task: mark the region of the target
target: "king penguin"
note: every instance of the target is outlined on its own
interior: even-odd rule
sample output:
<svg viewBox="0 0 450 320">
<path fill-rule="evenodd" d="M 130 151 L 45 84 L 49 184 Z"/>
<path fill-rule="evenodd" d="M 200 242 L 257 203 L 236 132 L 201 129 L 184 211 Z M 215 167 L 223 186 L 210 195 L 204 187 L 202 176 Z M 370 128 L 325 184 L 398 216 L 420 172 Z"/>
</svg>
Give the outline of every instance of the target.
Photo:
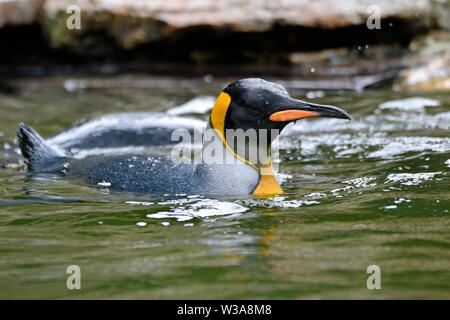
<svg viewBox="0 0 450 320">
<path fill-rule="evenodd" d="M 170 157 L 138 154 L 134 155 L 95 155 L 79 159 L 73 154 L 69 155 L 48 143 L 30 127 L 20 122 L 17 130 L 19 145 L 28 167 L 29 171 L 37 173 L 57 173 L 70 177 L 81 177 L 91 184 L 107 184 L 111 189 L 131 192 L 172 195 L 237 196 L 248 194 L 267 195 L 281 194 L 283 192 L 274 175 L 272 168 L 270 145 L 283 129 L 290 123 L 300 119 L 314 117 L 327 117 L 351 120 L 350 116 L 343 110 L 333 106 L 315 104 L 293 99 L 282 85 L 255 78 L 248 78 L 231 83 L 220 93 L 211 111 L 207 131 L 212 133 L 209 139 L 203 138 L 203 151 L 213 150 L 214 160 L 220 159 L 225 161 L 176 161 Z M 235 144 L 237 133 L 244 133 L 244 139 Z M 252 139 L 245 134 L 251 130 L 256 133 L 256 139 Z"/>
</svg>

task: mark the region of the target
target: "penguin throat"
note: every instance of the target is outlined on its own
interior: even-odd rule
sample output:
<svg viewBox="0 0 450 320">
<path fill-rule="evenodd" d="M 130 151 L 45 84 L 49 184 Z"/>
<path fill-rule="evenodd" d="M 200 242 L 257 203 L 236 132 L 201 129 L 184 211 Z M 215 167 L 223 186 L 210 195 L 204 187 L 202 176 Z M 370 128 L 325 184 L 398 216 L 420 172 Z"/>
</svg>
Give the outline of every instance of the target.
<svg viewBox="0 0 450 320">
<path fill-rule="evenodd" d="M 252 167 L 258 171 L 260 178 L 258 183 L 256 187 L 252 193 L 259 196 L 267 196 L 284 193 L 281 187 L 278 183 L 272 168 L 272 162 L 270 158 L 270 145 L 267 151 L 266 164 L 254 163 L 251 162 L 244 157 L 239 156 L 227 143 L 226 139 L 222 139 L 222 138 L 218 129 L 215 130 L 217 136 L 221 139 L 224 150 L 224 158 L 226 158 L 226 154 L 228 154 L 235 158 Z"/>
</svg>

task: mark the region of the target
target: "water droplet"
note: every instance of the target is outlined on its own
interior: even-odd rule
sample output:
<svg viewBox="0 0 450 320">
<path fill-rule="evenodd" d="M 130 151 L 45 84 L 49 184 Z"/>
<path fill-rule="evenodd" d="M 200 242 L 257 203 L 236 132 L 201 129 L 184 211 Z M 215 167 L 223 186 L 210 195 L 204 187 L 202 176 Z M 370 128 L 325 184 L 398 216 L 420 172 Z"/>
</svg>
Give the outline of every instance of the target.
<svg viewBox="0 0 450 320">
<path fill-rule="evenodd" d="M 204 81 L 207 83 L 211 83 L 213 80 L 214 79 L 212 75 L 209 74 L 204 76 Z"/>
</svg>

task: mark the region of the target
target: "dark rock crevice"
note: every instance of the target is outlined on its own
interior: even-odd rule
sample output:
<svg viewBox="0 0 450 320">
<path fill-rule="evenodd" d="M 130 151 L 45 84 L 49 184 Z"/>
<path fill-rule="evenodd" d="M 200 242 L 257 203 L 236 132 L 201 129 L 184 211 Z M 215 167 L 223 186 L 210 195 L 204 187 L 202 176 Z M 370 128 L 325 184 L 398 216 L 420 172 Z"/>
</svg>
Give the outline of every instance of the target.
<svg viewBox="0 0 450 320">
<path fill-rule="evenodd" d="M 26 26 L 7 27 L 0 30 L 0 39 L 3 48 L 0 52 L 1 61 L 8 64 L 15 63 L 50 62 L 60 63 L 69 62 L 81 63 L 93 61 L 98 62 L 120 62 L 146 59 L 159 62 L 214 63 L 286 63 L 285 54 L 298 51 L 304 52 L 343 47 L 352 48 L 365 47 L 369 45 L 396 45 L 406 48 L 414 36 L 425 31 L 422 26 L 400 20 L 391 19 L 382 21 L 381 29 L 368 30 L 366 26 L 354 26 L 335 29 L 327 29 L 283 26 L 277 25 L 270 31 L 261 33 L 257 32 L 235 32 L 225 29 L 218 30 L 207 27 L 190 28 L 176 33 L 170 37 L 148 43 L 131 50 L 120 48 L 109 35 L 100 29 L 81 34 L 77 39 L 76 43 L 69 46 L 63 46 L 58 49 L 51 49 L 48 39 L 37 24 Z M 365 50 L 360 50 L 362 56 Z"/>
</svg>

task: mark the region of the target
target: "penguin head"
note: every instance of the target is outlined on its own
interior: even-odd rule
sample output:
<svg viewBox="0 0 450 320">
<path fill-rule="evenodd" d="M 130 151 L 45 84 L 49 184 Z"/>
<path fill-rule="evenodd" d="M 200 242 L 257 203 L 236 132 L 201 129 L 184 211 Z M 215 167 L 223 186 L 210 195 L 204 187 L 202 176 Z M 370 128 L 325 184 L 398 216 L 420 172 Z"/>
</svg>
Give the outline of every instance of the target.
<svg viewBox="0 0 450 320">
<path fill-rule="evenodd" d="M 219 96 L 211 112 L 210 125 L 221 139 L 225 148 L 232 152 L 235 157 L 259 171 L 260 179 L 253 193 L 258 194 L 280 194 L 282 190 L 273 173 L 270 152 L 270 144 L 288 124 L 299 119 L 314 117 L 329 117 L 351 120 L 350 116 L 344 111 L 336 107 L 325 105 L 314 104 L 291 98 L 285 88 L 280 85 L 260 79 L 249 78 L 237 81 L 228 85 Z M 236 136 L 228 135 L 229 131 L 234 132 L 247 132 L 251 129 L 256 130 L 256 139 L 241 139 L 241 143 L 234 144 Z M 243 150 L 238 147 L 244 145 Z"/>
<path fill-rule="evenodd" d="M 237 81 L 230 84 L 225 88 L 218 98 L 212 110 L 210 119 L 212 127 L 224 133 L 228 129 L 236 130 L 241 128 L 245 131 L 249 129 L 256 129 L 254 130 L 266 129 L 270 132 L 281 132 L 289 123 L 300 119 L 314 117 L 321 117 L 338 118 L 351 120 L 351 117 L 343 110 L 333 106 L 315 104 L 295 99 L 290 96 L 284 87 L 278 84 L 256 78 L 249 78 Z M 277 137 L 272 135 L 268 141 L 272 141 Z M 275 131 L 270 129 L 278 129 Z"/>
</svg>

